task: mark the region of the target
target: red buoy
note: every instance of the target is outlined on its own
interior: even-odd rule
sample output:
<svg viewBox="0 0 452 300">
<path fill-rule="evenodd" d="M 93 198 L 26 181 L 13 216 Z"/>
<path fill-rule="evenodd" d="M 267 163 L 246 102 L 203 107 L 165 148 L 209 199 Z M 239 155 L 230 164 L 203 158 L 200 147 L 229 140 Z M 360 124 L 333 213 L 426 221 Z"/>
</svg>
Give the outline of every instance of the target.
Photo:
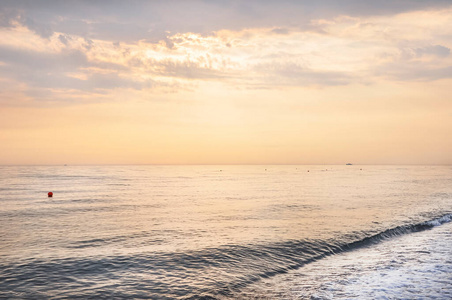
<svg viewBox="0 0 452 300">
<path fill-rule="evenodd" d="M 53 192 L 48 192 L 48 197 L 53 197 Z"/>
</svg>

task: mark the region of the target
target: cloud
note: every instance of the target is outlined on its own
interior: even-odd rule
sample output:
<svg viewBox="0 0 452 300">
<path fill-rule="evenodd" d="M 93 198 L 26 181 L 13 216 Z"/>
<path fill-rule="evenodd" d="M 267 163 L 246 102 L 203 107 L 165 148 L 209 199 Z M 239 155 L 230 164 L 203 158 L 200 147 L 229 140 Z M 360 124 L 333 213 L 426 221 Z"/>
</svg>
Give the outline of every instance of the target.
<svg viewBox="0 0 452 300">
<path fill-rule="evenodd" d="M 253 70 L 255 71 L 257 76 L 262 77 L 262 81 L 261 84 L 276 86 L 329 86 L 346 85 L 357 80 L 354 77 L 344 72 L 339 72 L 324 70 L 315 70 L 293 63 L 286 63 L 284 64 L 274 63 L 272 64 L 266 64 L 256 65 Z"/>
<path fill-rule="evenodd" d="M 68 44 L 68 37 L 64 35 L 60 34 L 58 37 L 58 38 L 63 44 L 67 46 Z"/>
<path fill-rule="evenodd" d="M 163 76 L 176 77 L 186 78 L 191 79 L 215 79 L 227 77 L 226 74 L 208 67 L 202 67 L 199 63 L 188 60 L 182 62 L 169 60 L 162 61 L 156 62 L 151 66 L 156 68 L 156 72 Z"/>
<path fill-rule="evenodd" d="M 51 90 L 61 89 L 66 90 L 70 93 L 75 90 L 95 93 L 104 92 L 101 90 L 112 90 L 120 88 L 138 89 L 137 90 L 156 87 L 157 83 L 150 79 L 137 79 L 119 75 L 128 69 L 116 64 L 101 62 L 93 62 L 88 60 L 86 54 L 80 51 L 74 50 L 64 51 L 60 53 L 46 53 L 0 47 L 0 57 L 4 63 L 0 67 L 0 77 L 9 78 L 25 84 L 28 88 L 28 95 L 40 98 L 44 94 L 50 97 L 49 92 Z M 83 78 L 77 78 L 72 74 L 84 74 Z M 102 72 L 100 73 L 93 72 L 93 67 Z"/>
<path fill-rule="evenodd" d="M 50 71 L 57 71 L 61 72 L 69 70 L 75 70 L 80 67 L 89 66 L 87 59 L 86 54 L 80 51 L 74 50 L 65 51 L 60 53 L 51 53 L 19 49 L 10 47 L 0 46 L 0 59 L 10 67 L 10 71 L 14 71 L 14 68 L 23 70 L 22 71 L 35 69 L 41 72 Z M 1 67 L 5 69 L 5 66 Z"/>
<path fill-rule="evenodd" d="M 113 93 L 116 89 L 155 90 L 161 87 L 194 86 L 203 81 L 217 81 L 231 88 L 256 87 L 260 88 L 322 86 L 328 87 L 375 81 L 384 78 L 390 80 L 434 80 L 450 77 L 450 48 L 452 44 L 450 20 L 450 10 L 409 11 L 420 8 L 444 7 L 445 1 L 412 2 L 408 1 L 384 1 L 386 6 L 372 2 L 347 0 L 339 4 L 335 1 L 316 2 L 270 1 L 255 2 L 223 1 L 175 2 L 171 5 L 162 1 L 133 1 L 133 5 L 114 0 L 107 5 L 101 1 L 66 2 L 60 1 L 5 1 L 0 4 L 0 13 L 7 19 L 0 22 L 0 31 L 5 38 L 0 43 L 0 76 L 23 83 L 28 87 L 30 95 L 41 96 L 55 90 L 88 93 Z"/>
<path fill-rule="evenodd" d="M 35 21 L 36 20 L 31 18 L 27 17 L 24 20 L 23 24 L 31 30 L 39 35 L 44 38 L 48 38 L 54 34 L 54 30 L 51 25 L 51 24 L 45 22 Z"/>
<path fill-rule="evenodd" d="M 0 5 L 1 15 L 5 17 L 1 24 L 9 26 L 11 20 L 16 20 L 43 37 L 47 38 L 57 30 L 68 34 L 81 36 L 90 39 L 98 39 L 114 41 L 134 42 L 145 39 L 153 41 L 164 39 L 169 33 L 186 32 L 191 32 L 205 35 L 222 29 L 233 30 L 241 30 L 245 28 L 262 27 L 284 28 L 295 27 L 308 30 L 312 29 L 311 20 L 323 18 L 330 18 L 341 15 L 360 16 L 389 15 L 416 10 L 438 8 L 450 6 L 450 0 L 420 1 L 401 0 L 397 1 L 387 0 L 376 1 L 348 0 L 338 1 L 334 0 L 318 1 L 261 1 L 253 0 L 244 2 L 231 0 L 225 1 L 204 1 L 200 0 L 188 1 L 115 1 L 75 1 L 37 0 L 33 1 L 19 0 L 4 0 Z"/>
<path fill-rule="evenodd" d="M 289 33 L 289 29 L 287 28 L 275 28 L 270 31 L 273 33 L 278 34 L 282 34 L 284 35 Z"/>
<path fill-rule="evenodd" d="M 439 57 L 445 57 L 449 56 L 450 52 L 450 48 L 440 45 L 432 45 L 434 46 L 429 46 L 417 48 L 414 49 L 416 56 L 431 55 L 433 55 Z"/>
<path fill-rule="evenodd" d="M 393 1 L 395 0 L 382 0 L 378 1 L 364 0 L 342 0 L 344 1 L 329 0 L 325 1 L 314 1 L 312 7 L 316 10 L 321 10 L 325 6 L 327 11 L 335 11 L 337 15 L 364 16 L 370 16 L 391 15 L 418 10 L 431 9 L 437 9 L 451 6 L 450 0 L 427 0 L 423 1 L 401 0 Z"/>
<path fill-rule="evenodd" d="M 380 67 L 375 69 L 375 75 L 395 80 L 404 81 L 433 81 L 435 80 L 452 78 L 452 66 L 434 66 L 420 62 L 413 62 L 409 63 L 403 62 L 398 62 L 396 63 L 392 63 L 386 64 Z"/>
<path fill-rule="evenodd" d="M 443 79 L 452 78 L 452 61 L 450 58 L 450 48 L 442 45 L 424 45 L 420 46 L 410 45 L 412 46 L 403 47 L 393 54 L 386 54 L 384 57 L 384 62 L 374 67 L 374 74 L 378 76 L 401 81 L 431 81 Z"/>
<path fill-rule="evenodd" d="M 7 28 L 14 27 L 15 23 L 19 23 L 20 16 L 18 12 L 15 9 L 7 7 L 1 7 L 1 3 L 0 5 L 0 27 Z"/>
</svg>

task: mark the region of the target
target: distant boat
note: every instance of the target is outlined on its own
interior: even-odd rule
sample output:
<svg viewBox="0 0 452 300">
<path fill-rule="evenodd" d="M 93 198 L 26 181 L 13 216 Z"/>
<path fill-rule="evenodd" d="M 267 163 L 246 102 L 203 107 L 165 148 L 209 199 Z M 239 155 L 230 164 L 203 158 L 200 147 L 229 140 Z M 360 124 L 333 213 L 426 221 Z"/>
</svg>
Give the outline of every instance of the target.
<svg viewBox="0 0 452 300">
<path fill-rule="evenodd" d="M 351 163 L 347 163 L 346 165 L 353 165 Z"/>
</svg>

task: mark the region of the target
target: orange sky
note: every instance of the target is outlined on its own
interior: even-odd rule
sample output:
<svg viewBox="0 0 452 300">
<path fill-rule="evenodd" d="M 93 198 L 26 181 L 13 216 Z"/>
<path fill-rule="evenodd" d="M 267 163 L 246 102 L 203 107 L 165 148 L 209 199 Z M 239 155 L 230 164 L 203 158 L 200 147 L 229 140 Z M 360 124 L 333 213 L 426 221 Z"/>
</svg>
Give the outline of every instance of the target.
<svg viewBox="0 0 452 300">
<path fill-rule="evenodd" d="M 410 5 L 403 1 L 392 7 L 380 8 L 370 2 L 349 1 L 339 7 L 329 1 L 319 4 L 269 1 L 261 5 L 251 0 L 246 8 L 233 1 L 220 1 L 209 5 L 202 1 L 178 2 L 134 2 L 135 7 L 125 7 L 115 2 L 107 9 L 95 4 L 14 1 L 0 4 L 0 15 L 5 20 L 0 26 L 0 164 L 342 164 L 349 162 L 364 164 L 452 164 L 452 54 L 452 7 L 444 1 L 430 1 Z"/>
</svg>

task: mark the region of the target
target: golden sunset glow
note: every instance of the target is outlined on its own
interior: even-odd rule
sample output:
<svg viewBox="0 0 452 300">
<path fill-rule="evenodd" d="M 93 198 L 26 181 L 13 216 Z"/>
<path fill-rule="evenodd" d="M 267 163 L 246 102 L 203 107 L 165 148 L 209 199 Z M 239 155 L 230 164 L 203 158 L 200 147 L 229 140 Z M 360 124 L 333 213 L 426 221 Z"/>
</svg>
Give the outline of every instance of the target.
<svg viewBox="0 0 452 300">
<path fill-rule="evenodd" d="M 0 30 L 0 164 L 331 164 L 350 162 L 366 164 L 452 164 L 452 100 L 450 94 L 452 83 L 452 6 L 442 1 L 395 8 L 377 9 L 377 3 L 360 6 L 363 11 L 355 9 L 351 0 L 340 11 L 336 7 L 312 8 L 308 15 L 309 3 L 276 2 L 250 2 L 248 9 L 219 2 L 210 6 L 202 2 L 190 2 L 197 9 L 186 11 L 184 20 L 177 17 L 188 8 L 181 2 L 172 2 L 173 11 L 160 2 L 137 2 L 135 7 L 111 7 L 104 12 L 100 4 L 84 4 L 75 10 L 76 2 L 56 7 L 43 5 L 32 8 L 19 4 L 0 4 L 4 21 Z M 222 5 L 227 10 L 220 16 Z"/>
</svg>

